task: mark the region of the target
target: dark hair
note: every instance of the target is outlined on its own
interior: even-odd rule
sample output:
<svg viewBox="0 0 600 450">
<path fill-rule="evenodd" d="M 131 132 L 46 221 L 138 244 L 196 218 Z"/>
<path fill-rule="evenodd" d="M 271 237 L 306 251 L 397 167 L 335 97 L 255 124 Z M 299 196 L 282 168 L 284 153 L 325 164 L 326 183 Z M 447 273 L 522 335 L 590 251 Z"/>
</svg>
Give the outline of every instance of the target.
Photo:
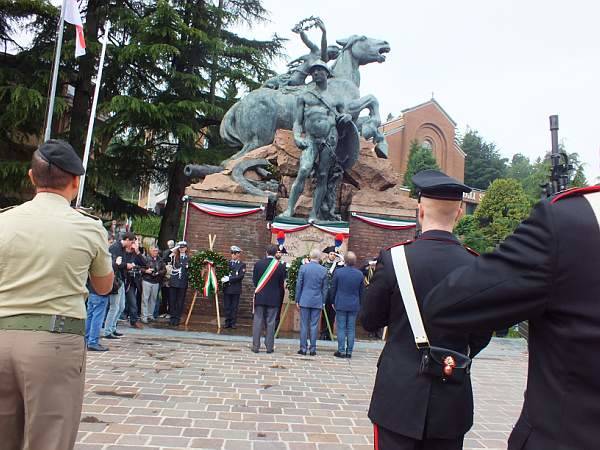
<svg viewBox="0 0 600 450">
<path fill-rule="evenodd" d="M 275 256 L 278 250 L 278 247 L 275 245 L 268 245 L 266 249 L 266 254 L 270 256 Z"/>
<path fill-rule="evenodd" d="M 34 183 L 37 188 L 44 188 L 61 190 L 67 187 L 72 181 L 75 176 L 46 161 L 41 155 L 37 149 L 33 154 L 31 162 L 32 176 L 34 180 Z"/>
<path fill-rule="evenodd" d="M 121 235 L 121 240 L 126 240 L 135 241 L 137 238 L 133 232 L 129 231 L 125 232 Z"/>
</svg>

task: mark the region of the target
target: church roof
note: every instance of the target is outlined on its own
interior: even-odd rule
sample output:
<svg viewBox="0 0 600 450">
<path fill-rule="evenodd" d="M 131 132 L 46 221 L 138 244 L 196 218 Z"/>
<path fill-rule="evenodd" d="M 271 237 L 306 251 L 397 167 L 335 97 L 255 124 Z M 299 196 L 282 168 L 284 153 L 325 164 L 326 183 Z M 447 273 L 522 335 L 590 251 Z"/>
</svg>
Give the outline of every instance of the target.
<svg viewBox="0 0 600 450">
<path fill-rule="evenodd" d="M 431 99 L 425 102 L 415 106 L 406 109 L 401 111 L 402 113 L 403 114 L 419 109 L 426 106 L 430 104 L 432 104 L 437 107 L 444 116 L 455 126 L 457 126 L 457 124 L 452 118 L 442 107 L 434 98 L 431 98 Z"/>
</svg>

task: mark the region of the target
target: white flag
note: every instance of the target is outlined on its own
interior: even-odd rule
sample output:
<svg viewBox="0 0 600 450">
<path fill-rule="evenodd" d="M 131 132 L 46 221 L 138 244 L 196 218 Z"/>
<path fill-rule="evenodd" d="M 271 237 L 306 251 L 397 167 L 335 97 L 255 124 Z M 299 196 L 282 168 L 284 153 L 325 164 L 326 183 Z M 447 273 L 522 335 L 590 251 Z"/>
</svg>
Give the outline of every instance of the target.
<svg viewBox="0 0 600 450">
<path fill-rule="evenodd" d="M 85 48 L 86 48 L 83 30 L 83 25 L 81 17 L 76 0 L 65 0 L 65 11 L 64 20 L 69 23 L 72 24 L 76 27 L 76 40 L 75 57 L 81 56 L 85 54 Z"/>
</svg>

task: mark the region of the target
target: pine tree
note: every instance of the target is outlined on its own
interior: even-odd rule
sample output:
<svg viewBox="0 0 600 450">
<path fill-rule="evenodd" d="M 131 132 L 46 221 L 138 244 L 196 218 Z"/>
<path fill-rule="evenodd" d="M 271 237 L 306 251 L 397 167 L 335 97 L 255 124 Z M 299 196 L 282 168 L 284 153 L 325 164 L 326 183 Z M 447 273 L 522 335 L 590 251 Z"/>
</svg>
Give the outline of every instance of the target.
<svg viewBox="0 0 600 450">
<path fill-rule="evenodd" d="M 439 170 L 439 167 L 430 149 L 422 147 L 417 140 L 413 140 L 410 145 L 409 156 L 406 171 L 404 175 L 404 185 L 410 188 L 410 194 L 412 197 L 416 197 L 416 192 L 414 183 L 412 181 L 412 177 L 419 172 L 426 169 L 435 169 Z"/>
<path fill-rule="evenodd" d="M 496 148 L 495 144 L 487 142 L 476 131 L 468 129 L 464 135 L 461 142 L 461 148 L 466 153 L 465 164 L 465 184 L 480 189 L 487 189 L 490 184 L 496 179 L 505 177 L 507 169 L 506 158 L 502 158 Z"/>
<path fill-rule="evenodd" d="M 219 147 L 218 126 L 226 110 L 232 103 L 231 92 L 238 87 L 253 89 L 272 74 L 267 63 L 281 51 L 281 40 L 275 37 L 267 42 L 242 38 L 231 31 L 233 25 L 241 23 L 251 24 L 265 19 L 265 12 L 259 0 L 224 1 L 215 6 L 211 1 L 158 0 L 156 5 L 148 6 L 126 45 L 120 50 L 117 59 L 120 67 L 131 68 L 126 84 L 119 95 L 113 97 L 107 107 L 111 114 L 102 131 L 105 136 L 118 136 L 107 155 L 106 162 L 131 159 L 131 154 L 143 154 L 137 159 L 143 161 L 143 176 L 167 182 L 169 192 L 158 241 L 164 246 L 167 240 L 176 237 L 182 206 L 182 198 L 187 181 L 183 174 L 184 165 L 189 162 L 201 162 L 223 156 L 223 150 Z M 197 144 L 202 137 L 209 140 L 209 149 L 200 151 Z"/>
</svg>

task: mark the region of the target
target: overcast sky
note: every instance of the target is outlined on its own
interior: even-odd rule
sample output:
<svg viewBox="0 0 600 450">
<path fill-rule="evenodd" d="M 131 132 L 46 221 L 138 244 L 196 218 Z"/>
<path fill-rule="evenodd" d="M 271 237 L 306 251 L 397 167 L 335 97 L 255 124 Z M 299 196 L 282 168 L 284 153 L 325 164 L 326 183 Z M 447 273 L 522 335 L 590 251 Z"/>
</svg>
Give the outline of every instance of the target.
<svg viewBox="0 0 600 450">
<path fill-rule="evenodd" d="M 600 97 L 600 26 L 600 3 L 587 0 L 558 1 L 554 0 L 431 0 L 425 1 L 371 0 L 262 0 L 271 15 L 271 22 L 244 32 L 255 37 L 268 37 L 275 32 L 288 39 L 287 53 L 292 58 L 306 53 L 306 49 L 291 29 L 296 22 L 313 14 L 324 19 L 330 42 L 356 33 L 387 40 L 392 48 L 385 63 L 362 67 L 361 95 L 374 94 L 380 100 L 383 118 L 430 99 L 432 94 L 463 131 L 468 126 L 479 131 L 486 140 L 494 142 L 505 157 L 520 152 L 534 159 L 550 150 L 549 115 L 558 113 L 560 122 L 559 137 L 570 152 L 578 152 L 585 164 L 588 181 L 595 182 L 600 175 L 600 138 L 598 125 Z M 309 33 L 317 43 L 321 34 L 312 28 Z M 286 61 L 279 61 L 278 70 L 284 71 Z"/>
</svg>

